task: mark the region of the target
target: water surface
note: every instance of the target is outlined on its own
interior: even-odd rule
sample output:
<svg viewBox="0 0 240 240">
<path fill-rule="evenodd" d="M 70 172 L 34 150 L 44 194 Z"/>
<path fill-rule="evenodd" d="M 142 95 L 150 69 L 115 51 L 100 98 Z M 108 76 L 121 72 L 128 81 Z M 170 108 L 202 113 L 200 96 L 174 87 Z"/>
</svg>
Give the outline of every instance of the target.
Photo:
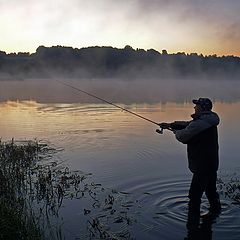
<svg viewBox="0 0 240 240">
<path fill-rule="evenodd" d="M 4 141 L 13 138 L 22 140 L 31 139 L 47 140 L 56 147 L 65 149 L 55 156 L 72 170 L 79 170 L 93 174 L 93 179 L 99 183 L 107 189 L 122 192 L 119 197 L 120 206 L 127 209 L 128 215 L 133 221 L 130 225 L 121 226 L 121 228 L 128 229 L 133 237 L 137 239 L 162 239 L 171 240 L 184 239 L 187 233 L 186 227 L 187 213 L 187 197 L 191 174 L 187 168 L 186 151 L 186 146 L 176 141 L 172 133 L 167 131 L 162 135 L 155 132 L 157 126 L 111 106 L 99 103 L 38 103 L 34 101 L 5 101 L 0 104 L 0 135 Z M 238 137 L 240 133 L 239 123 L 240 101 L 231 102 L 215 101 L 214 110 L 221 116 L 221 123 L 219 127 L 220 157 L 220 167 L 219 176 L 226 180 L 239 173 L 240 166 L 238 148 L 239 150 Z M 144 116 L 156 122 L 190 119 L 190 114 L 194 111 L 191 103 L 164 102 L 151 104 L 131 104 L 125 105 L 120 103 L 121 106 Z M 62 229 L 67 239 L 81 238 L 86 232 L 85 223 L 88 217 L 83 214 L 83 209 L 89 207 L 88 199 L 80 200 L 64 201 L 64 207 L 59 211 L 64 223 Z M 212 239 L 216 240 L 231 239 L 239 239 L 240 235 L 239 205 L 234 205 L 231 200 L 222 195 L 223 211 L 221 215 L 212 226 Z M 204 197 L 202 207 L 202 212 L 207 212 L 208 203 Z M 121 204 L 122 200 L 130 206 Z M 118 228 L 118 224 L 114 224 L 113 228 Z"/>
</svg>

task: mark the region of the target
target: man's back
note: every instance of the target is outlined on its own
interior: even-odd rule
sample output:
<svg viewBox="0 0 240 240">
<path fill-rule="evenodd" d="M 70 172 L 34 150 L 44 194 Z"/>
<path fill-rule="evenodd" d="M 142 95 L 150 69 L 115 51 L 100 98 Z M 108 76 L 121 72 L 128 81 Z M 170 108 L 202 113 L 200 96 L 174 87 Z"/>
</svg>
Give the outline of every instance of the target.
<svg viewBox="0 0 240 240">
<path fill-rule="evenodd" d="M 189 168 L 192 172 L 205 173 L 213 172 L 218 170 L 219 161 L 218 148 L 219 150 L 218 141 L 218 135 L 217 126 L 213 126 L 199 133 L 189 140 L 187 144 L 187 149 L 189 165 Z"/>
</svg>

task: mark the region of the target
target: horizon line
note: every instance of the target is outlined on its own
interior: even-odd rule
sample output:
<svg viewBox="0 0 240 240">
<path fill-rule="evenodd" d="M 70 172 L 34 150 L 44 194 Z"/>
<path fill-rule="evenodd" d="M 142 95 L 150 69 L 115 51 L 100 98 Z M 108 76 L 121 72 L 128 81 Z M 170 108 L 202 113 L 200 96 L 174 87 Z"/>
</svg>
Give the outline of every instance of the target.
<svg viewBox="0 0 240 240">
<path fill-rule="evenodd" d="M 203 55 L 205 57 L 211 56 L 224 57 L 236 57 L 240 58 L 240 55 L 235 55 L 231 54 L 227 55 L 223 54 L 222 55 L 214 53 L 212 54 L 206 54 L 195 52 L 175 51 L 177 52 L 168 52 L 168 50 L 164 48 L 160 51 L 153 48 L 146 48 L 148 49 L 142 48 L 135 48 L 130 45 L 125 45 L 125 47 L 121 48 L 122 47 L 118 47 L 103 45 L 104 46 L 96 45 L 85 46 L 78 48 L 80 47 L 76 47 L 64 45 L 54 45 L 50 46 L 40 45 L 35 49 L 35 52 L 27 51 L 12 51 L 14 52 L 7 51 L 0 49 L 0 52 L 4 52 L 8 55 L 12 54 L 29 53 L 30 55 L 36 53 L 37 49 L 40 47 L 50 48 L 54 47 L 71 48 L 80 50 L 82 49 L 98 47 L 101 48 L 107 47 L 117 49 L 124 49 L 128 46 L 132 48 L 132 49 L 136 51 L 139 50 L 149 51 L 150 50 L 154 50 L 160 54 L 162 54 L 163 51 L 167 51 L 167 54 L 170 55 L 174 55 L 182 53 L 187 55 L 196 54 L 199 56 Z"/>
</svg>

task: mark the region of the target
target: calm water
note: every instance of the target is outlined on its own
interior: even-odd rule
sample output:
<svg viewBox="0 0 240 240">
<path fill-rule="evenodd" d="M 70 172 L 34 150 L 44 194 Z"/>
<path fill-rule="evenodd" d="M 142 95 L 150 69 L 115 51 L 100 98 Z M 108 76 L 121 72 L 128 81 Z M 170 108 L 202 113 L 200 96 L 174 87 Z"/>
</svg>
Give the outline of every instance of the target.
<svg viewBox="0 0 240 240">
<path fill-rule="evenodd" d="M 65 149 L 55 156 L 57 161 L 73 170 L 80 170 L 87 173 L 92 173 L 92 180 L 102 185 L 106 190 L 102 195 L 115 191 L 119 193 L 115 199 L 119 207 L 118 211 L 123 215 L 125 211 L 131 220 L 131 224 L 112 223 L 110 227 L 115 231 L 128 232 L 133 238 L 142 240 L 151 239 L 177 240 L 186 238 L 187 202 L 187 197 L 191 174 L 187 168 L 186 146 L 176 141 L 172 133 L 166 131 L 161 135 L 155 132 L 157 126 L 106 104 L 86 103 L 65 103 L 77 101 L 77 95 L 63 103 L 38 103 L 34 101 L 24 101 L 20 99 L 34 99 L 31 94 L 24 92 L 22 84 L 16 83 L 23 89 L 18 91 L 20 101 L 15 101 L 15 83 L 1 83 L 0 122 L 0 136 L 4 141 L 13 138 L 20 140 L 31 139 L 46 140 L 56 147 Z M 219 175 L 224 181 L 228 181 L 234 176 L 239 176 L 240 165 L 239 156 L 239 140 L 240 130 L 239 125 L 240 111 L 239 88 L 234 88 L 230 91 L 225 83 L 215 84 L 210 95 L 216 99 L 214 109 L 221 117 L 221 123 L 219 127 L 220 157 L 221 161 Z M 131 98 L 121 100 L 119 105 L 157 122 L 190 119 L 190 115 L 193 111 L 193 106 L 188 100 L 195 96 L 200 96 L 196 93 L 179 87 L 180 95 L 176 94 L 178 89 L 174 90 L 175 94 L 160 100 L 156 89 L 152 88 L 153 94 L 146 94 L 148 104 L 143 101 L 137 93 Z M 63 231 L 66 239 L 86 239 L 87 221 L 104 213 L 91 205 L 91 199 L 84 199 L 65 200 L 59 214 Z M 235 240 L 240 239 L 240 207 L 222 194 L 223 211 L 221 215 L 211 227 L 213 240 Z M 44 92 L 40 89 L 40 93 L 35 90 L 34 95 L 48 94 L 47 101 L 58 102 L 64 97 L 49 89 Z M 205 197 L 202 206 L 202 212 L 206 212 L 208 207 Z M 121 99 L 122 95 L 115 95 L 113 91 L 110 99 Z M 91 214 L 86 215 L 82 212 L 84 208 L 91 209 Z M 118 85 L 121 93 L 127 88 Z M 202 87 L 200 93 L 204 95 L 206 88 Z M 221 96 L 219 88 L 223 89 L 224 84 L 225 90 Z M 187 98 L 182 98 L 186 90 Z M 165 89 L 160 89 L 162 95 Z M 14 99 L 14 101 L 5 101 L 8 99 Z M 132 105 L 128 102 L 138 102 Z M 145 95 L 142 87 L 141 94 Z M 29 88 L 34 89 L 31 83 Z M 133 87 L 127 90 L 132 91 Z M 52 96 L 48 91 L 52 92 Z"/>
<path fill-rule="evenodd" d="M 124 227 L 129 229 L 133 237 L 137 239 L 164 239 L 168 240 L 183 239 L 186 235 L 187 203 L 187 196 L 191 175 L 187 169 L 186 150 L 184 145 L 176 141 L 171 133 L 166 131 L 162 136 L 154 132 L 157 126 L 105 104 L 40 104 L 33 101 L 24 101 L 16 102 L 9 101 L 0 103 L 0 132 L 3 140 L 7 140 L 13 137 L 17 139 L 31 139 L 35 138 L 50 141 L 53 145 L 65 149 L 56 156 L 72 169 L 92 173 L 94 180 L 102 184 L 105 188 L 118 190 L 128 194 L 122 197 L 125 202 L 131 203 L 131 208 L 128 213 L 133 220 L 133 224 Z M 240 102 L 231 103 L 224 103 L 216 102 L 214 110 L 221 116 L 221 123 L 219 130 L 221 165 L 219 175 L 223 177 L 239 172 L 240 166 L 238 151 L 239 147 L 238 138 L 240 134 L 239 121 Z M 157 122 L 188 119 L 193 110 L 192 105 L 188 103 L 182 104 L 174 103 L 160 104 L 153 104 L 121 105 Z M 222 196 L 223 208 L 223 213 L 212 226 L 212 239 L 218 240 L 225 239 L 240 239 L 240 210 L 239 206 L 232 204 L 230 200 Z M 64 207 L 59 211 L 64 220 L 63 230 L 67 239 L 74 239 L 83 236 L 87 219 L 83 214 L 83 208 L 89 204 L 87 200 L 73 200 L 64 202 Z M 202 212 L 206 211 L 208 206 L 204 197 Z"/>
</svg>

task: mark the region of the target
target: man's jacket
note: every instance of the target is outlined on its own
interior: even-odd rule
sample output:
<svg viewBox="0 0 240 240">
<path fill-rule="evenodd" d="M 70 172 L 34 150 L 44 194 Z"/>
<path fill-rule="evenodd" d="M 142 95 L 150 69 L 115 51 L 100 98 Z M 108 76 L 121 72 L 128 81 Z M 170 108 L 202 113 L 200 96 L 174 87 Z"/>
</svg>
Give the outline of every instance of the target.
<svg viewBox="0 0 240 240">
<path fill-rule="evenodd" d="M 194 173 L 211 173 L 217 171 L 219 165 L 219 161 L 218 148 L 219 150 L 218 141 L 218 137 L 217 126 L 220 121 L 218 115 L 214 112 L 210 111 L 206 111 L 198 114 L 193 114 L 192 116 L 193 120 L 188 122 L 182 121 L 176 121 L 171 124 L 171 128 L 175 130 L 175 136 L 177 140 L 187 145 L 188 161 L 189 165 L 189 169 Z"/>
</svg>

